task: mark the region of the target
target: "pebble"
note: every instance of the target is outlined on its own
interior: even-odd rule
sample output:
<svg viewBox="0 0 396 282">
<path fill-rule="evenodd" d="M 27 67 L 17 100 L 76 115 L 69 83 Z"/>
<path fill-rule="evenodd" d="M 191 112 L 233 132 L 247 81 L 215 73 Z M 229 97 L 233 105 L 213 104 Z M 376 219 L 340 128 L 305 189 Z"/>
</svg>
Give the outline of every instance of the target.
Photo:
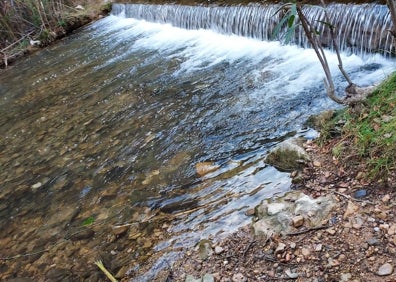
<svg viewBox="0 0 396 282">
<path fill-rule="evenodd" d="M 370 238 L 367 240 L 366 241 L 368 245 L 373 246 L 379 245 L 380 241 L 376 238 Z"/>
<path fill-rule="evenodd" d="M 275 255 L 279 253 L 280 253 L 284 252 L 286 245 L 283 243 L 279 243 L 275 251 Z"/>
<path fill-rule="evenodd" d="M 247 280 L 247 278 L 241 273 L 236 273 L 238 274 L 234 274 L 232 277 L 232 282 L 246 282 Z"/>
<path fill-rule="evenodd" d="M 396 224 L 394 224 L 390 226 L 388 230 L 388 235 L 395 235 L 396 233 Z"/>
<path fill-rule="evenodd" d="M 382 198 L 382 202 L 387 203 L 389 202 L 391 197 L 389 196 L 391 195 L 387 194 Z"/>
<path fill-rule="evenodd" d="M 218 246 L 216 246 L 214 250 L 215 254 L 219 255 L 220 254 L 224 252 L 224 249 L 222 247 Z"/>
<path fill-rule="evenodd" d="M 41 187 L 42 185 L 42 183 L 40 182 L 38 182 L 34 184 L 30 187 L 34 190 L 35 190 Z"/>
<path fill-rule="evenodd" d="M 336 232 L 335 229 L 331 228 L 329 229 L 327 229 L 326 232 L 331 235 L 335 235 Z"/>
<path fill-rule="evenodd" d="M 343 216 L 344 219 L 347 219 L 356 212 L 358 211 L 359 207 L 359 206 L 355 204 L 351 201 L 349 201 L 347 205 L 346 211 L 345 212 Z"/>
<path fill-rule="evenodd" d="M 390 264 L 390 263 L 386 263 L 384 264 L 378 269 L 377 274 L 377 275 L 381 276 L 385 276 L 389 275 L 393 273 L 393 265 Z"/>
<path fill-rule="evenodd" d="M 311 251 L 307 248 L 303 248 L 301 249 L 301 253 L 304 257 L 308 257 L 311 253 Z"/>
<path fill-rule="evenodd" d="M 292 222 L 293 226 L 296 228 L 297 228 L 301 227 L 304 223 L 304 217 L 300 215 L 293 217 Z"/>
</svg>

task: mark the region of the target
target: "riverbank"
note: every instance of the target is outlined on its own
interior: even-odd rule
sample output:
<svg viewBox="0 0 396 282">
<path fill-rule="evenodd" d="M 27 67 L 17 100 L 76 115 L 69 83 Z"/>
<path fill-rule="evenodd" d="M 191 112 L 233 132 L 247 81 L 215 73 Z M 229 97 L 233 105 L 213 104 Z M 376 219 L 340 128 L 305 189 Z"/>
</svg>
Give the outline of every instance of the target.
<svg viewBox="0 0 396 282">
<path fill-rule="evenodd" d="M 0 68 L 6 68 L 24 55 L 31 54 L 40 49 L 46 47 L 72 33 L 81 27 L 106 15 L 111 11 L 111 1 L 83 0 L 74 5 L 69 6 L 60 2 L 59 5 L 48 3 L 37 7 L 27 2 L 16 2 L 11 5 L 4 4 L 0 6 L 0 18 L 5 26 L 3 33 L 0 38 L 1 42 L 0 47 Z"/>
<path fill-rule="evenodd" d="M 396 281 L 396 201 L 396 183 L 394 158 L 387 166 L 377 170 L 372 165 L 378 158 L 387 159 L 394 148 L 394 143 L 387 143 L 388 148 L 382 148 L 380 156 L 378 153 L 381 146 L 380 137 L 369 133 L 370 138 L 363 135 L 351 137 L 351 132 L 357 132 L 365 123 L 367 132 L 367 124 L 373 125 L 374 131 L 391 138 L 389 134 L 382 132 L 383 128 L 390 128 L 395 133 L 395 92 L 393 84 L 396 80 L 394 75 L 384 83 L 379 88 L 360 109 L 346 109 L 341 116 L 352 113 L 362 118 L 356 118 L 352 115 L 342 122 L 339 117 L 326 122 L 320 139 L 315 142 L 307 141 L 304 146 L 311 160 L 301 173 L 294 173 L 294 188 L 314 198 L 330 196 L 337 200 L 327 220 L 315 228 L 310 228 L 304 224 L 295 225 L 297 231 L 282 235 L 276 234 L 270 237 L 254 236 L 250 225 L 229 236 L 226 240 L 212 243 L 213 251 L 208 258 L 202 259 L 199 250 L 191 250 L 186 259 L 173 267 L 169 273 L 175 277 L 175 281 L 200 281 L 204 276 L 207 281 L 269 281 L 294 279 L 300 281 Z M 361 145 L 358 140 L 367 137 L 365 146 L 369 148 L 366 156 L 357 153 Z M 387 121 L 380 124 L 372 111 L 381 115 Z M 340 153 L 340 144 L 349 147 L 343 149 L 345 153 Z M 337 136 L 324 136 L 330 131 Z M 251 219 L 255 222 L 258 209 Z M 340 126 L 335 134 L 335 125 Z M 393 102 L 387 101 L 390 96 Z M 386 119 L 384 112 L 389 114 Z"/>
</svg>

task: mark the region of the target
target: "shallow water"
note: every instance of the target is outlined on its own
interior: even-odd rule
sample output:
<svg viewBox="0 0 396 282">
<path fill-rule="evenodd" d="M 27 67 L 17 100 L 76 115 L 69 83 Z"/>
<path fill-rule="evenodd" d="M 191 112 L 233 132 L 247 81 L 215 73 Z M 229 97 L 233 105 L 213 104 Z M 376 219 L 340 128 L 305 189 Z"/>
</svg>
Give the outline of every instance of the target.
<svg viewBox="0 0 396 282">
<path fill-rule="evenodd" d="M 111 271 L 130 279 L 150 281 L 155 273 L 203 238 L 219 239 L 251 220 L 243 214 L 265 198 L 282 194 L 290 188 L 290 178 L 263 162 L 268 150 L 287 137 L 306 134 L 302 127 L 307 117 L 335 105 L 325 97 L 322 82 L 323 73 L 312 50 L 229 35 L 222 35 L 209 30 L 185 30 L 166 25 L 113 16 L 109 16 L 80 31 L 73 36 L 16 64 L 0 75 L 0 166 L 1 170 L 0 209 L 0 254 L 3 259 L 24 253 L 29 255 L 16 260 L 2 261 L 0 267 L 2 278 L 18 276 L 54 279 L 57 272 L 73 279 L 94 279 L 101 276 L 92 262 L 100 256 Z M 375 55 L 362 58 L 344 55 L 344 66 L 358 84 L 367 85 L 378 82 L 394 69 L 394 61 Z M 196 173 L 196 164 L 207 162 L 218 168 L 202 177 Z M 70 239 L 93 221 L 85 238 Z M 337 69 L 335 54 L 328 52 L 334 74 Z M 346 86 L 338 75 L 336 80 L 339 91 Z"/>
</svg>

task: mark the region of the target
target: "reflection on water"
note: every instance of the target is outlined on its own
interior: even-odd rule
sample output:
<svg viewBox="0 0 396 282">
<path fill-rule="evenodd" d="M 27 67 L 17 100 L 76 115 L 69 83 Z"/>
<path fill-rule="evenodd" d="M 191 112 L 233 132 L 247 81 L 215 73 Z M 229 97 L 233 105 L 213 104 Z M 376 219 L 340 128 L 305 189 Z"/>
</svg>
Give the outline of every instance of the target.
<svg viewBox="0 0 396 282">
<path fill-rule="evenodd" d="M 110 16 L 52 47 L 27 58 L 0 75 L 0 171 L 2 179 L 0 193 L 0 254 L 2 258 L 28 253 L 16 260 L 0 261 L 0 271 L 3 279 L 15 276 L 45 278 L 55 282 L 61 278 L 98 280 L 102 276 L 92 263 L 100 257 L 109 269 L 119 277 L 151 280 L 154 272 L 167 267 L 168 262 L 181 255 L 183 248 L 193 246 L 202 238 L 220 238 L 250 221 L 243 213 L 265 198 L 280 194 L 289 189 L 289 177 L 267 165 L 263 161 L 268 150 L 281 140 L 298 132 L 307 117 L 333 105 L 325 96 L 321 83 L 322 73 L 312 51 L 234 36 L 226 36 L 203 30 L 189 31 L 158 24 Z M 377 56 L 364 61 L 356 56 L 344 56 L 344 65 L 358 83 L 368 84 L 379 81 L 393 69 L 393 62 Z M 205 162 L 217 168 L 201 177 L 196 173 L 196 165 Z M 334 54 L 329 53 L 330 61 L 336 62 Z M 338 86 L 341 90 L 345 85 L 339 82 Z M 140 276 L 152 267 L 152 271 Z"/>
</svg>

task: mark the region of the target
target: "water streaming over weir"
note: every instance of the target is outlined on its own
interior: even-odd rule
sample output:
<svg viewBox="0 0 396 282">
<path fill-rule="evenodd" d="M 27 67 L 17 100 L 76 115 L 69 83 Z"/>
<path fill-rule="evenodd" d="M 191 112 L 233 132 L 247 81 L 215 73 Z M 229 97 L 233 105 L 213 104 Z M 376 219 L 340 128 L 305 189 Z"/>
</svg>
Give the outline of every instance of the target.
<svg viewBox="0 0 396 282">
<path fill-rule="evenodd" d="M 158 271 L 165 268 L 201 239 L 223 237 L 251 221 L 244 213 L 265 198 L 280 195 L 290 189 L 290 176 L 266 164 L 264 160 L 269 150 L 290 136 L 310 134 L 304 127 L 304 122 L 310 115 L 335 106 L 325 95 L 322 83 L 323 73 L 312 49 L 237 35 L 212 29 L 185 29 L 162 23 L 149 22 L 140 18 L 126 18 L 116 4 L 112 15 L 100 20 L 53 46 L 21 60 L 0 75 L 0 176 L 2 180 L 0 192 L 0 257 L 11 257 L 26 253 L 35 254 L 2 262 L 0 279 L 18 276 L 54 281 L 63 277 L 73 281 L 104 279 L 93 262 L 100 257 L 112 272 L 132 281 L 152 281 Z M 355 82 L 363 86 L 379 82 L 395 69 L 395 60 L 376 54 L 357 55 L 346 51 L 342 55 L 345 68 Z M 347 85 L 338 72 L 336 53 L 326 50 L 337 88 L 340 94 Z M 196 165 L 209 163 L 218 169 L 202 176 L 197 173 Z M 150 17 L 162 17 L 164 7 L 150 6 Z M 131 6 L 144 11 L 144 6 Z M 242 7 L 229 7 L 230 12 Z"/>
<path fill-rule="evenodd" d="M 267 41 L 274 39 L 273 31 L 276 25 L 281 19 L 284 13 L 278 12 L 280 5 L 267 5 L 253 4 L 245 6 L 208 7 L 200 6 L 162 5 L 127 4 L 113 4 L 112 14 L 159 23 L 168 23 L 174 26 L 187 29 L 210 29 L 220 33 L 237 35 Z M 335 33 L 341 50 L 355 53 L 361 55 L 368 52 L 376 52 L 388 55 L 395 50 L 395 43 L 389 31 L 392 25 L 389 10 L 385 5 L 371 4 L 360 5 L 348 4 L 329 4 L 327 10 L 331 23 L 335 28 Z M 303 10 L 308 20 L 315 25 L 315 29 L 321 35 L 322 45 L 327 46 L 332 46 L 326 23 L 324 9 L 318 6 L 305 6 Z M 309 47 L 309 43 L 300 25 L 297 25 L 294 41 L 298 46 Z"/>
</svg>

